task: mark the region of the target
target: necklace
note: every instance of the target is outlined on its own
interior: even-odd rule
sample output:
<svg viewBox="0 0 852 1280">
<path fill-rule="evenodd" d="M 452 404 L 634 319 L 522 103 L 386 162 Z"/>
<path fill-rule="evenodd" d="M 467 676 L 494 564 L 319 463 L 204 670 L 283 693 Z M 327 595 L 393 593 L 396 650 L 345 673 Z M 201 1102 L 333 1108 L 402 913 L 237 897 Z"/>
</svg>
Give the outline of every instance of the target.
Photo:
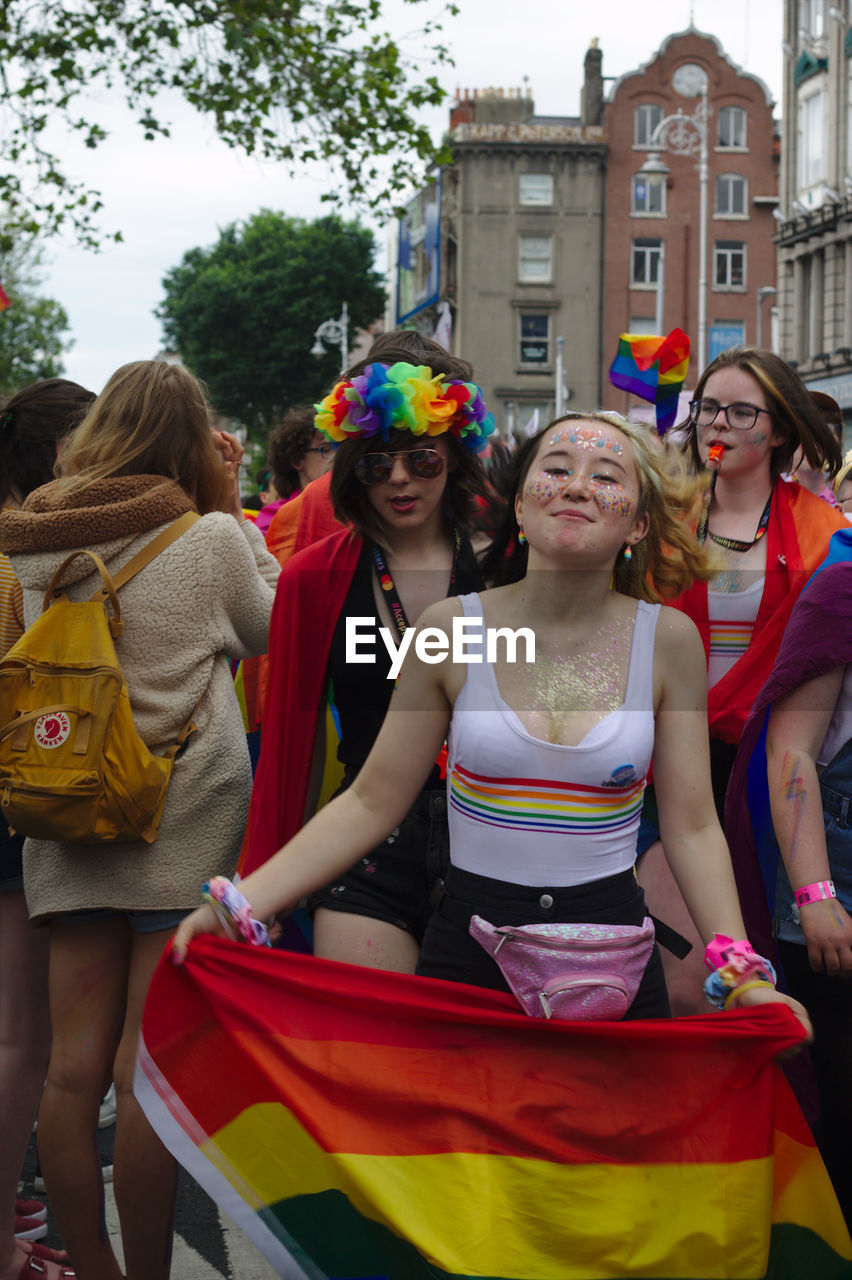
<svg viewBox="0 0 852 1280">
<path fill-rule="evenodd" d="M 768 526 L 772 496 L 771 492 L 759 521 L 755 536 L 751 541 L 744 541 L 715 534 L 708 529 L 707 532 L 710 538 L 715 544 L 732 551 L 740 553 L 745 553 L 758 543 L 764 536 Z"/>
<path fill-rule="evenodd" d="M 402 637 L 409 626 L 403 605 L 381 549 L 377 544 L 373 544 L 370 551 L 376 568 L 379 584 L 384 594 L 399 636 Z M 457 560 L 461 544 L 461 538 L 457 528 L 453 534 L 454 545 L 451 572 L 447 593 L 448 598 L 454 594 Z"/>
</svg>

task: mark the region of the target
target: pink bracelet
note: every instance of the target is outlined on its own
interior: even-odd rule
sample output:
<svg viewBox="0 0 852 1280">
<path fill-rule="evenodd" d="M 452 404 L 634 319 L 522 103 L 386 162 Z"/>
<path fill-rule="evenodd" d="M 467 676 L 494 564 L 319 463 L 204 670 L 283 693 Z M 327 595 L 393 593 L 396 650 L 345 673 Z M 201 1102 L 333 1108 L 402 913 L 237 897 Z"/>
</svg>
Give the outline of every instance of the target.
<svg viewBox="0 0 852 1280">
<path fill-rule="evenodd" d="M 797 906 L 801 907 L 815 901 L 837 898 L 834 883 L 830 880 L 824 880 L 807 885 L 795 890 L 795 898 Z"/>
</svg>

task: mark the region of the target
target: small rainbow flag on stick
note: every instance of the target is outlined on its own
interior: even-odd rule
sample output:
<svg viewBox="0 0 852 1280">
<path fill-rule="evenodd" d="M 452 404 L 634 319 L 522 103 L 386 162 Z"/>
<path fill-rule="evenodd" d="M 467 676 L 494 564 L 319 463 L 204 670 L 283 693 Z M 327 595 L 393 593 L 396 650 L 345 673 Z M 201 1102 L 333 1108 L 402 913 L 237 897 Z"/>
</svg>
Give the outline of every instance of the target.
<svg viewBox="0 0 852 1280">
<path fill-rule="evenodd" d="M 609 372 L 610 381 L 616 387 L 627 391 L 655 404 L 657 431 L 662 436 L 673 425 L 677 413 L 678 397 L 689 367 L 690 340 L 683 330 L 676 328 L 666 336 L 620 334 L 618 352 Z"/>
<path fill-rule="evenodd" d="M 0 313 L 10 307 L 11 301 L 8 295 L 0 284 Z"/>
<path fill-rule="evenodd" d="M 679 1020 L 624 1023 L 552 1022 L 527 1018 L 505 994 L 202 937 L 180 969 L 163 960 L 152 982 L 144 1018 L 135 1092 L 165 1144 L 289 1280 L 648 1280 L 850 1280 L 852 1245 L 817 1149 L 773 1056 L 801 1040 L 801 1028 L 788 1009 L 778 1005 Z"/>
</svg>

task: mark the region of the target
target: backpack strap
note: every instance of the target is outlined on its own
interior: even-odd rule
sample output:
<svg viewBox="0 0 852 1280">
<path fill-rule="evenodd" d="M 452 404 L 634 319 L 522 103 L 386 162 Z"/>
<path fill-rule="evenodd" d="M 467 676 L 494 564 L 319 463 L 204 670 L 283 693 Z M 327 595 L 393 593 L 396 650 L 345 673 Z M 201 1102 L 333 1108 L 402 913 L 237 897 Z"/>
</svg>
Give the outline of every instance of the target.
<svg viewBox="0 0 852 1280">
<path fill-rule="evenodd" d="M 116 590 L 121 587 L 201 518 L 196 511 L 188 511 L 169 525 L 140 551 L 113 577 L 112 581 Z M 91 596 L 92 600 L 109 593 L 104 589 Z"/>
</svg>

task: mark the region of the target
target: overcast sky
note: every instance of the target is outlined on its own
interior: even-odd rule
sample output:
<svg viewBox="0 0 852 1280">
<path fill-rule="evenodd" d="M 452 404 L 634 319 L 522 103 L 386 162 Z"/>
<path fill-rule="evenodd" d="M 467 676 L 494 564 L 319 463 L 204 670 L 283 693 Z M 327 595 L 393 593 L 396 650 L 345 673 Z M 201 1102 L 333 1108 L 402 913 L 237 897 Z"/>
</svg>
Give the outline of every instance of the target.
<svg viewBox="0 0 852 1280">
<path fill-rule="evenodd" d="M 161 326 L 152 313 L 162 298 L 162 275 L 190 248 L 213 244 L 221 227 L 268 207 L 292 215 L 315 217 L 326 211 L 320 200 L 326 176 L 320 171 L 291 178 L 280 167 L 259 165 L 227 149 L 200 118 L 176 100 L 171 114 L 172 139 L 147 144 L 128 113 L 110 108 L 111 139 L 95 152 L 61 149 L 68 171 L 101 190 L 104 200 L 103 227 L 122 230 L 125 242 L 95 254 L 54 240 L 46 249 L 43 292 L 59 300 L 68 312 L 74 344 L 65 359 L 66 375 L 97 391 L 116 367 L 129 360 L 152 357 L 161 346 Z M 667 36 L 694 23 L 699 30 L 716 36 L 732 61 L 765 81 L 777 102 L 781 97 L 783 0 L 668 0 L 663 4 L 637 4 L 635 0 L 530 0 L 506 7 L 496 21 L 494 0 L 458 0 L 462 13 L 445 21 L 445 32 L 456 66 L 440 70 L 440 80 L 451 94 L 458 88 L 521 87 L 526 77 L 539 114 L 578 115 L 584 53 L 595 36 L 600 41 L 604 76 L 617 77 L 650 60 Z M 390 0 L 390 28 L 401 35 L 417 25 L 420 7 Z M 446 126 L 447 112 L 443 109 L 427 118 L 436 136 Z M 431 0 L 425 0 L 423 14 L 436 12 Z"/>
</svg>

